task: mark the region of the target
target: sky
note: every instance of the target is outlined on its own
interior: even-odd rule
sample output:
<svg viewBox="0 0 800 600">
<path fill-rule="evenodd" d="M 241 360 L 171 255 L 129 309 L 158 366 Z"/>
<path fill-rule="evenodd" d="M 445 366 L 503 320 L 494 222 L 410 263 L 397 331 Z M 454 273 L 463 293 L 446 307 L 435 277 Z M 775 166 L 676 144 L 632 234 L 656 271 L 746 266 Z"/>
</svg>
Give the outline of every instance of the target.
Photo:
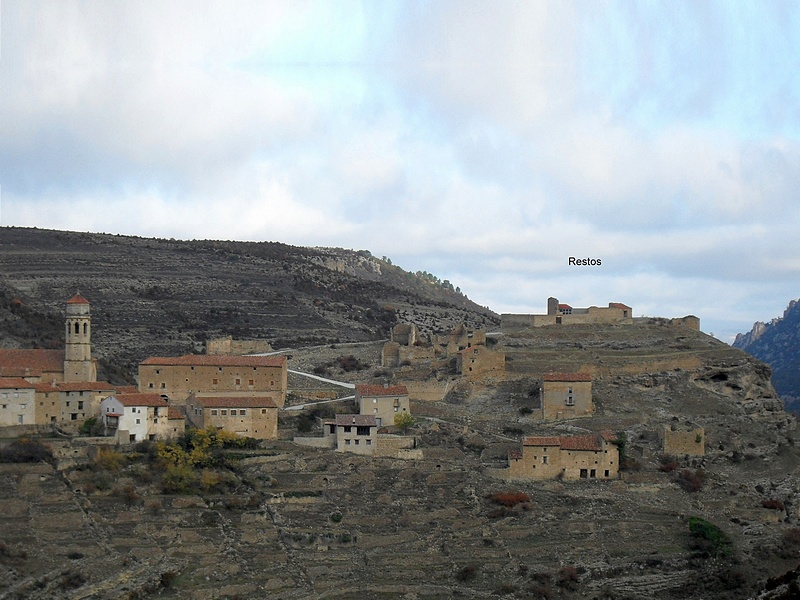
<svg viewBox="0 0 800 600">
<path fill-rule="evenodd" d="M 550 295 L 576 307 L 624 302 L 639 316 L 700 316 L 702 330 L 724 341 L 782 313 L 789 300 L 800 297 L 800 201 L 800 4 L 793 1 L 449 1 L 386 0 L 147 2 L 1 0 L 0 7 L 0 225 L 112 233 L 164 238 L 275 241 L 296 245 L 365 249 L 409 271 L 427 271 L 458 286 L 473 300 L 498 312 L 543 313 Z M 600 266 L 572 266 L 568 257 L 600 259 Z"/>
</svg>

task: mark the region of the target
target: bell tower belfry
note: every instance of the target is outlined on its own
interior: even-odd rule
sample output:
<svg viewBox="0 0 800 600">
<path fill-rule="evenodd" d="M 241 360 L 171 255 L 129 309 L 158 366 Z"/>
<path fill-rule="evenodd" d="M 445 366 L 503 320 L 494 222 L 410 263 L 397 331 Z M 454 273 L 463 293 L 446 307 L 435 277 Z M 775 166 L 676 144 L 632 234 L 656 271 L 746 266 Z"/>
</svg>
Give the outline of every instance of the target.
<svg viewBox="0 0 800 600">
<path fill-rule="evenodd" d="M 66 308 L 66 338 L 64 369 L 64 382 L 96 382 L 96 367 L 91 354 L 91 320 L 90 303 L 78 293 L 68 301 Z"/>
</svg>

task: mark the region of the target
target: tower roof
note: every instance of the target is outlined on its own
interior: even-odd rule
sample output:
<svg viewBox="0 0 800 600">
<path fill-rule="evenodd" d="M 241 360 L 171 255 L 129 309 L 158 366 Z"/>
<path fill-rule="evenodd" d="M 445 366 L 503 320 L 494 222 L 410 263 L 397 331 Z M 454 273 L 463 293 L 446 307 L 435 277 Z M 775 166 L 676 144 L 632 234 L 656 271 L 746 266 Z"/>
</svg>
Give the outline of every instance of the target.
<svg viewBox="0 0 800 600">
<path fill-rule="evenodd" d="M 67 304 L 89 304 L 88 300 L 87 300 L 78 292 L 77 294 L 67 301 Z"/>
</svg>

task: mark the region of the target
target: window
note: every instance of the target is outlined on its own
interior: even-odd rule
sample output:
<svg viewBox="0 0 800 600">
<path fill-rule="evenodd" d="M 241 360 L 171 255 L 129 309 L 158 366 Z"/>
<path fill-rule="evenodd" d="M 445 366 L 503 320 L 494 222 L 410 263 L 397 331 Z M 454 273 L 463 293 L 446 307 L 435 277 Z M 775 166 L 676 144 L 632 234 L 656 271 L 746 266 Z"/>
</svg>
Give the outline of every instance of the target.
<svg viewBox="0 0 800 600">
<path fill-rule="evenodd" d="M 574 402 L 573 389 L 572 387 L 568 387 L 568 389 L 566 401 L 566 405 L 569 406 L 574 406 Z"/>
<path fill-rule="evenodd" d="M 226 409 L 222 409 L 220 412 L 221 415 L 223 416 L 227 416 L 227 411 Z"/>
<path fill-rule="evenodd" d="M 374 405 L 375 404 L 377 403 L 377 399 L 375 397 L 373 400 Z"/>
<path fill-rule="evenodd" d="M 211 415 L 213 416 L 217 416 L 218 412 L 216 409 L 212 409 L 211 411 Z"/>
<path fill-rule="evenodd" d="M 236 386 L 240 386 L 241 384 L 241 379 L 239 378 L 235 378 L 235 384 Z"/>
<path fill-rule="evenodd" d="M 7 404 L 3 404 L 2 407 L 4 409 L 6 409 L 8 405 Z"/>
<path fill-rule="evenodd" d="M 136 421 L 135 421 L 137 425 L 140 424 L 141 424 L 141 419 L 137 418 Z"/>
<path fill-rule="evenodd" d="M 398 412 L 398 407 L 394 407 L 394 412 Z"/>
<path fill-rule="evenodd" d="M 218 378 L 212 378 L 212 385 L 218 385 Z"/>
<path fill-rule="evenodd" d="M 79 410 L 83 410 L 84 406 L 84 402 L 83 401 L 79 401 L 78 404 L 78 408 Z"/>
<path fill-rule="evenodd" d="M 372 445 L 372 440 L 368 438 L 367 440 L 366 438 L 366 445 Z"/>
<path fill-rule="evenodd" d="M 596 478 L 596 471 L 595 469 L 591 469 L 590 472 L 590 478 Z"/>
<path fill-rule="evenodd" d="M 66 401 L 66 407 L 70 407 L 70 401 Z"/>
<path fill-rule="evenodd" d="M 610 478 L 610 472 L 609 470 L 605 470 L 604 473 L 604 477 L 608 478 L 609 476 Z"/>
<path fill-rule="evenodd" d="M 548 459 L 549 457 L 545 455 L 545 456 L 542 457 L 542 464 L 548 464 Z"/>
<path fill-rule="evenodd" d="M 240 409 L 239 411 L 239 415 L 242 416 L 246 415 L 246 409 Z"/>
<path fill-rule="evenodd" d="M 155 374 L 160 374 L 160 369 L 159 369 L 155 371 L 157 373 Z"/>
<path fill-rule="evenodd" d="M 160 385 L 160 389 L 166 389 L 166 385 L 165 382 L 161 382 Z"/>
<path fill-rule="evenodd" d="M 27 407 L 27 403 L 21 403 L 20 405 L 20 409 L 23 410 L 25 410 Z"/>
<path fill-rule="evenodd" d="M 351 431 L 351 426 L 344 426 L 344 432 L 346 433 L 350 433 Z"/>
<path fill-rule="evenodd" d="M 78 416 L 77 413 L 71 413 L 70 418 L 70 420 L 74 421 L 77 420 Z"/>
<path fill-rule="evenodd" d="M 355 439 L 354 442 L 355 445 L 360 445 L 360 441 L 359 439 Z"/>
<path fill-rule="evenodd" d="M 587 478 L 588 474 L 588 473 L 587 469 L 580 469 L 580 478 Z"/>
<path fill-rule="evenodd" d="M 345 444 L 345 445 L 349 445 L 351 444 L 351 440 L 350 439 L 346 439 L 344 440 Z"/>
<path fill-rule="evenodd" d="M 154 387 L 153 381 L 152 383 L 151 381 L 148 385 L 149 390 L 150 389 L 153 389 Z"/>
<path fill-rule="evenodd" d="M 248 381 L 248 385 L 252 387 L 253 385 L 254 387 L 254 381 L 253 379 L 249 379 Z"/>
<path fill-rule="evenodd" d="M 261 414 L 265 414 L 267 413 L 267 409 L 261 409 Z"/>
<path fill-rule="evenodd" d="M 370 427 L 368 426 L 358 426 L 357 429 L 357 435 L 364 436 L 368 436 L 370 433 Z"/>
</svg>

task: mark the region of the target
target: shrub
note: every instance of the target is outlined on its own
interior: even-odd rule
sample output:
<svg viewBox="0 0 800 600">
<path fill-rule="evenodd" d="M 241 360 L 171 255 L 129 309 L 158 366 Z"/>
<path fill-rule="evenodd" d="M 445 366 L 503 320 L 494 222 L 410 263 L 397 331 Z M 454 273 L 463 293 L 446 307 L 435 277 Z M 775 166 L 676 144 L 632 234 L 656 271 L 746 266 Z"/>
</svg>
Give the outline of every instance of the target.
<svg viewBox="0 0 800 600">
<path fill-rule="evenodd" d="M 54 459 L 51 448 L 38 440 L 25 437 L 23 437 L 13 441 L 6 446 L 0 449 L 0 463 L 20 463 L 45 462 L 52 463 Z"/>
<path fill-rule="evenodd" d="M 130 484 L 118 486 L 113 489 L 111 493 L 112 495 L 121 499 L 126 505 L 131 506 L 139 500 L 139 496 L 134 486 Z"/>
<path fill-rule="evenodd" d="M 468 565 L 463 567 L 457 571 L 455 577 L 457 581 L 462 582 L 466 582 L 474 580 L 477 576 L 478 572 L 478 568 L 477 565 Z"/>
<path fill-rule="evenodd" d="M 664 472 L 670 473 L 676 471 L 678 467 L 678 462 L 674 457 L 668 456 L 661 456 L 659 471 Z"/>
<path fill-rule="evenodd" d="M 161 486 L 162 492 L 166 494 L 188 494 L 195 490 L 197 485 L 197 477 L 191 468 L 186 465 L 169 465 L 162 476 Z"/>
<path fill-rule="evenodd" d="M 337 511 L 332 513 L 331 513 L 330 517 L 329 517 L 331 521 L 335 523 L 339 523 L 342 521 L 343 517 L 342 513 Z"/>
<path fill-rule="evenodd" d="M 530 502 L 530 497 L 525 492 L 509 491 L 507 492 L 496 492 L 488 496 L 489 500 L 494 503 L 506 507 L 511 508 L 519 504 Z"/>
<path fill-rule="evenodd" d="M 97 469 L 113 472 L 119 471 L 124 466 L 126 459 L 124 455 L 109 447 L 101 447 L 97 449 L 94 459 L 94 464 Z"/>
<path fill-rule="evenodd" d="M 688 522 L 691 537 L 690 548 L 700 551 L 711 556 L 730 556 L 732 553 L 732 543 L 730 539 L 720 528 L 706 520 L 698 517 L 691 517 Z"/>
<path fill-rule="evenodd" d="M 558 586 L 568 590 L 573 591 L 577 589 L 579 581 L 580 580 L 577 568 L 573 566 L 565 566 L 560 569 L 558 573 L 557 582 Z"/>
<path fill-rule="evenodd" d="M 87 579 L 83 574 L 77 571 L 70 571 L 63 573 L 59 582 L 59 588 L 62 590 L 74 589 L 80 587 L 86 583 Z"/>
<path fill-rule="evenodd" d="M 352 355 L 344 355 L 337 358 L 337 364 L 342 370 L 346 372 L 357 371 L 365 369 L 367 366 L 354 356 Z"/>
<path fill-rule="evenodd" d="M 523 416 L 528 415 L 533 413 L 533 408 L 527 406 L 523 406 L 518 409 L 518 413 Z"/>
<path fill-rule="evenodd" d="M 682 469 L 677 476 L 676 481 L 683 490 L 691 493 L 698 492 L 704 485 L 706 477 L 705 471 L 701 469 L 692 470 L 690 469 Z"/>
<path fill-rule="evenodd" d="M 394 424 L 401 432 L 405 432 L 413 425 L 415 421 L 413 417 L 407 412 L 399 413 L 394 417 Z"/>
<path fill-rule="evenodd" d="M 769 509 L 778 510 L 782 511 L 785 510 L 785 505 L 781 500 L 777 499 L 765 499 L 762 503 L 762 507 Z"/>
</svg>

